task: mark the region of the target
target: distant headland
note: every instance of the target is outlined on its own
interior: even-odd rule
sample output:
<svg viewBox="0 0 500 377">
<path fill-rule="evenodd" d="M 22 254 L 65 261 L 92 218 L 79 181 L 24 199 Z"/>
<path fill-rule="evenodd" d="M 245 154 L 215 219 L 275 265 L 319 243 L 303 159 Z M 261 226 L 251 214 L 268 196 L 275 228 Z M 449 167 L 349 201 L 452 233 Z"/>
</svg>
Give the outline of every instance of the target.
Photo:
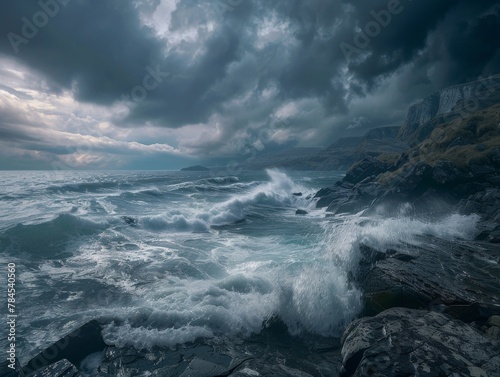
<svg viewBox="0 0 500 377">
<path fill-rule="evenodd" d="M 181 171 L 209 171 L 210 169 L 206 167 L 199 165 L 194 165 L 196 166 L 192 166 L 186 167 L 181 169 Z"/>
</svg>

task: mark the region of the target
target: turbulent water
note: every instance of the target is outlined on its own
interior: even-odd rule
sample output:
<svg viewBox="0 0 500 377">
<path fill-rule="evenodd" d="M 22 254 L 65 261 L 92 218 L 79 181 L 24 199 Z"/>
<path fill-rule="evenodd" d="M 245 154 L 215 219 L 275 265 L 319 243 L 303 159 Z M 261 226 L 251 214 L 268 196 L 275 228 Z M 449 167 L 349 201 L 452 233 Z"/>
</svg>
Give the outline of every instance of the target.
<svg viewBox="0 0 500 377">
<path fill-rule="evenodd" d="M 57 339 L 90 319 L 97 318 L 107 321 L 103 334 L 107 343 L 143 349 L 155 346 L 169 347 L 203 338 L 220 337 L 242 339 L 260 332 L 271 319 L 284 322 L 290 334 L 300 336 L 337 337 L 361 309 L 361 292 L 349 282 L 349 274 L 356 270 L 359 243 L 383 246 L 402 241 L 411 243 L 418 234 L 426 233 L 448 238 L 474 236 L 477 218 L 454 215 L 433 222 L 411 219 L 402 214 L 396 219 L 364 219 L 358 215 L 326 217 L 324 211 L 315 209 L 314 192 L 339 180 L 340 175 L 332 172 L 312 173 L 290 173 L 271 170 L 265 172 L 248 172 L 233 176 L 189 172 L 3 172 L 0 187 L 0 244 L 2 261 L 17 263 L 18 355 L 23 363 Z M 295 215 L 297 208 L 309 211 L 304 217 Z"/>
</svg>

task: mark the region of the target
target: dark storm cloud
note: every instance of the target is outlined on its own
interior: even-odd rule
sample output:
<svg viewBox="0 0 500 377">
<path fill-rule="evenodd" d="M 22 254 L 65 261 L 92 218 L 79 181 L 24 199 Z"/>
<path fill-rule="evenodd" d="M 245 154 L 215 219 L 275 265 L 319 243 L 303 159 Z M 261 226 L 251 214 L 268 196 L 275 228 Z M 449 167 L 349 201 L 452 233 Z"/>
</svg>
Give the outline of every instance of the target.
<svg viewBox="0 0 500 377">
<path fill-rule="evenodd" d="M 360 62 L 351 62 L 349 68 L 361 81 L 371 84 L 378 77 L 392 73 L 403 65 L 414 62 L 417 69 L 421 66 L 426 69 L 432 69 L 436 63 L 442 63 L 444 76 L 437 85 L 442 86 L 451 85 L 473 79 L 482 74 L 487 74 L 500 71 L 500 65 L 492 61 L 500 46 L 498 37 L 499 33 L 498 1 L 401 1 L 401 14 L 393 15 L 391 22 L 370 43 L 366 50 L 372 54 Z M 374 16 L 369 9 L 372 5 L 357 8 L 361 27 L 366 26 Z M 385 1 L 381 1 L 372 9 L 382 10 Z"/>
<path fill-rule="evenodd" d="M 131 2 L 125 2 L 90 0 L 53 1 L 49 0 L 35 1 L 24 1 L 8 0 L 3 3 L 0 26 L 0 53 L 17 57 L 32 67 L 48 76 L 54 90 L 74 87 L 76 96 L 80 100 L 102 103 L 109 103 L 116 100 L 120 94 L 129 90 L 144 74 L 145 68 L 153 62 L 160 61 L 162 43 L 152 35 L 152 32 L 141 24 L 137 12 Z"/>
<path fill-rule="evenodd" d="M 222 0 L 182 0 L 172 14 L 169 31 L 173 36 L 192 29 L 196 36 L 173 45 L 140 22 L 140 13 L 152 15 L 161 1 L 70 0 L 66 6 L 54 1 L 42 0 L 43 4 L 58 4 L 59 9 L 36 34 L 17 45 L 18 54 L 12 46 L 12 32 L 23 37 L 23 25 L 41 10 L 39 2 L 8 0 L 0 16 L 0 54 L 13 56 L 45 75 L 52 90 L 73 89 L 77 100 L 108 105 L 128 96 L 131 112 L 120 124 L 134 127 L 150 120 L 157 126 L 178 128 L 188 124 L 205 123 L 217 113 L 224 121 L 219 137 L 204 141 L 190 147 L 215 151 L 233 137 L 255 139 L 255 129 L 245 132 L 250 123 L 268 127 L 273 121 L 270 117 L 283 103 L 313 99 L 323 106 L 321 116 L 343 115 L 344 119 L 318 127 L 318 112 L 301 109 L 300 123 L 291 121 L 287 125 L 291 132 L 309 128 L 317 128 L 316 142 L 330 143 L 331 138 L 346 132 L 362 133 L 366 128 L 397 123 L 394 109 L 400 109 L 397 116 L 404 112 L 406 106 L 431 90 L 500 71 L 499 39 L 500 25 L 497 1 L 447 0 L 376 0 L 372 1 L 316 0 L 260 0 L 224 1 L 230 8 L 221 8 Z M 352 100 L 379 95 L 381 81 L 389 76 L 398 81 L 389 97 L 398 101 L 354 111 Z M 152 70 L 162 73 L 149 90 L 146 84 Z M 276 95 L 263 100 L 263 92 L 275 88 Z M 283 28 L 282 36 L 272 37 L 276 31 L 266 29 Z M 345 45 L 353 47 L 352 54 L 346 55 Z M 389 9 L 398 9 L 390 14 L 390 21 L 386 16 Z M 412 74 L 401 73 L 410 66 Z M 362 116 L 370 121 L 356 122 Z"/>
</svg>

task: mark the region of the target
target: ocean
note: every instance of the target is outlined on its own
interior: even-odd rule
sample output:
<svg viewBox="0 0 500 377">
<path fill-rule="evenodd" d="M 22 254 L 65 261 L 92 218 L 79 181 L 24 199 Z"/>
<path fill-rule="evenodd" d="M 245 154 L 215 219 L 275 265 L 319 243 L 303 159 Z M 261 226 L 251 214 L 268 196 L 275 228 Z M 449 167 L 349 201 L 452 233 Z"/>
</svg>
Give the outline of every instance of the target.
<svg viewBox="0 0 500 377">
<path fill-rule="evenodd" d="M 139 349 L 158 347 L 174 347 L 199 340 L 220 338 L 242 342 L 259 333 L 272 321 L 279 321 L 291 337 L 305 338 L 324 343 L 339 338 L 345 328 L 362 310 L 362 292 L 351 283 L 349 276 L 356 273 L 360 243 L 382 248 L 398 242 L 418 242 L 418 234 L 429 234 L 444 238 L 474 238 L 477 217 L 453 214 L 435 221 L 411 218 L 402 210 L 400 215 L 392 218 L 372 217 L 368 219 L 359 214 L 327 216 L 324 209 L 316 209 L 314 194 L 321 188 L 331 185 L 342 177 L 341 172 L 288 172 L 269 170 L 228 175 L 223 172 L 119 171 L 39 171 L 3 172 L 0 184 L 0 246 L 2 265 L 15 262 L 17 274 L 17 353 L 22 364 L 64 335 L 91 319 L 104 321 L 103 337 L 108 344 Z M 306 215 L 296 215 L 297 208 L 306 211 Z"/>
</svg>

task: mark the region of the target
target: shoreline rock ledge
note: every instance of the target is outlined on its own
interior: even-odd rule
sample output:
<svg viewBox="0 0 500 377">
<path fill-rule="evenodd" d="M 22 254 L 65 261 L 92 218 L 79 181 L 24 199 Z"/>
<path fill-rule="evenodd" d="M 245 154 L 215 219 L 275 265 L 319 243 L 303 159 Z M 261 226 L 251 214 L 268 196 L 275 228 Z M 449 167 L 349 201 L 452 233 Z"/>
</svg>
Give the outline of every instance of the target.
<svg viewBox="0 0 500 377">
<path fill-rule="evenodd" d="M 492 377 L 500 375 L 500 342 L 490 338 L 477 327 L 436 312 L 402 308 L 391 308 L 373 317 L 367 317 L 356 320 L 348 326 L 342 339 L 342 348 L 343 368 L 340 376 L 351 377 L 390 377 L 413 376 L 430 377 L 451 376 Z"/>
</svg>

